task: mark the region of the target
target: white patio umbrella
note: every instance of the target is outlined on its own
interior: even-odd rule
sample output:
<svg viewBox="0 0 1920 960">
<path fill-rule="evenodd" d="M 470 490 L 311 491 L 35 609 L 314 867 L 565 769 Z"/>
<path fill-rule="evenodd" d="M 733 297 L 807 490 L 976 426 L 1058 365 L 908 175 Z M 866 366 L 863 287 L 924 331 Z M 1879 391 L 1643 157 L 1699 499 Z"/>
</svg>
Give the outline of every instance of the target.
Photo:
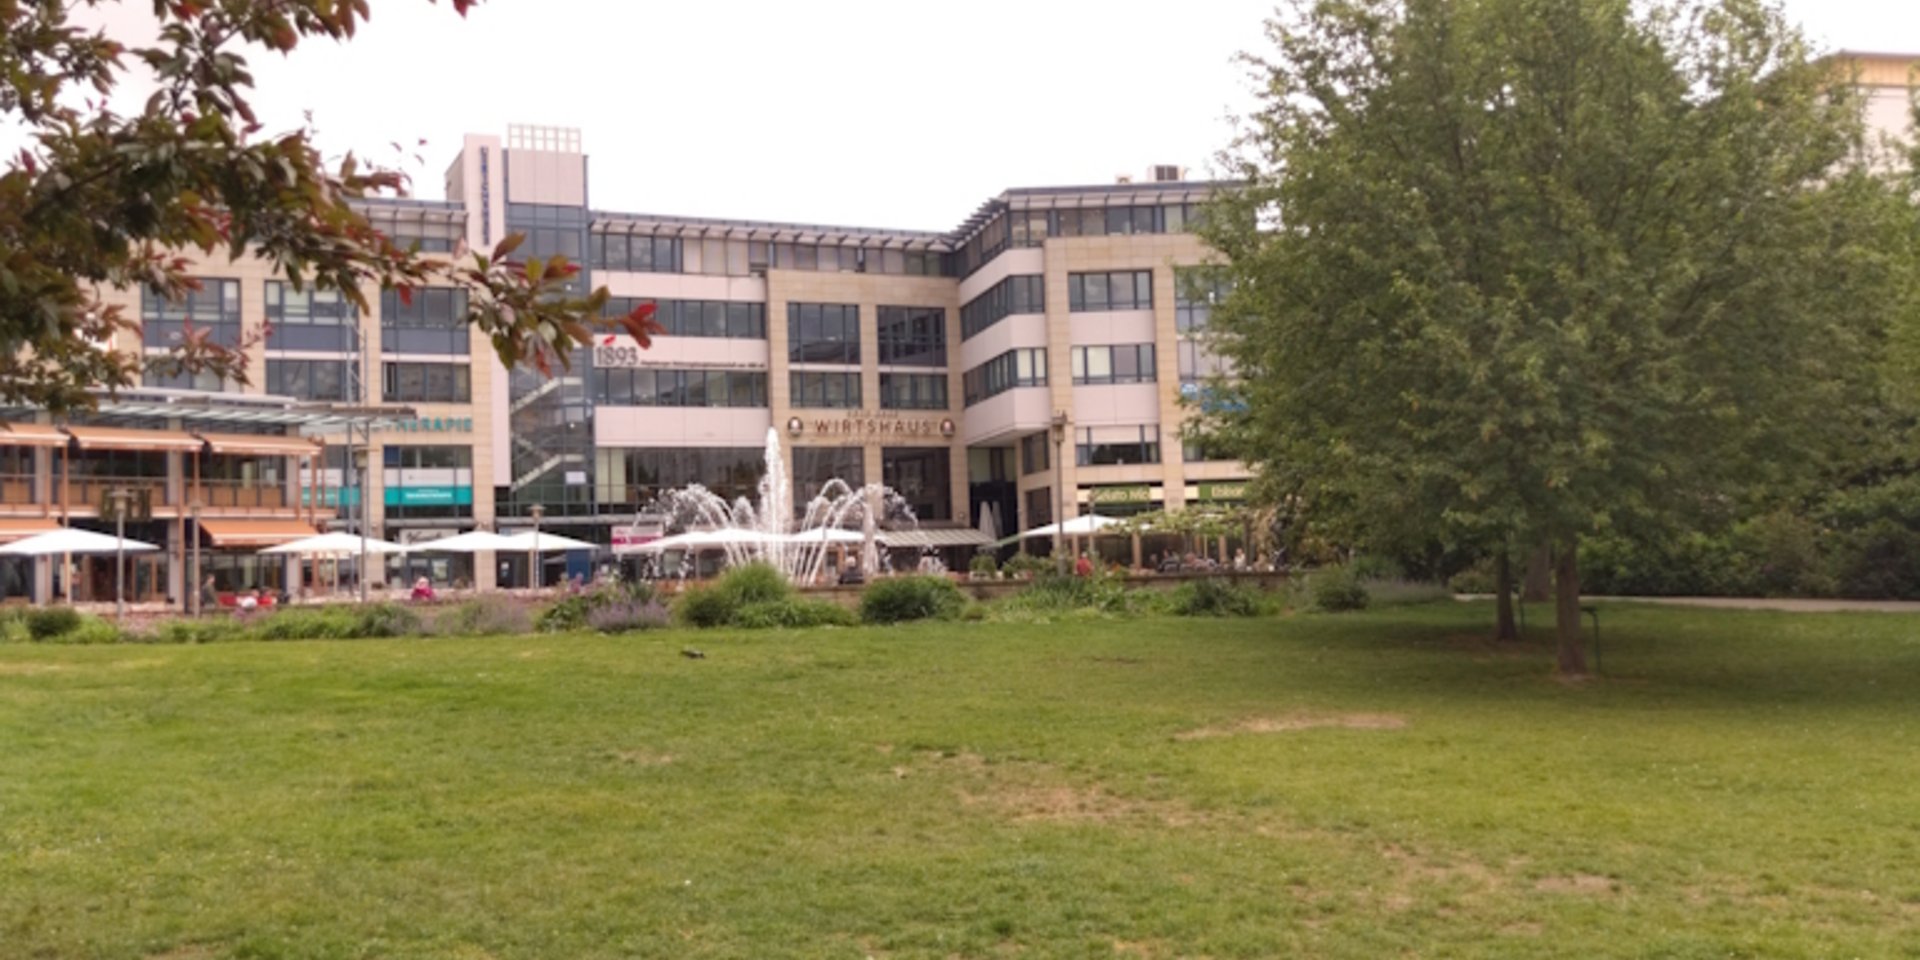
<svg viewBox="0 0 1920 960">
<path fill-rule="evenodd" d="M 310 556 L 315 555 L 356 556 L 362 553 L 375 554 L 400 554 L 409 552 L 410 547 L 385 541 L 342 532 L 332 532 L 292 541 L 263 549 L 258 553 L 272 555 L 287 555 Z"/>
<path fill-rule="evenodd" d="M 601 549 L 596 544 L 551 533 L 531 531 L 501 538 L 501 542 L 493 548 L 501 551 L 538 552 L 589 550 Z"/>
<path fill-rule="evenodd" d="M 814 544 L 818 543 L 837 544 L 863 543 L 866 538 L 862 532 L 833 527 L 821 527 L 792 534 L 785 537 L 788 542 L 802 544 Z M 887 535 L 884 530 L 876 534 L 877 539 L 885 540 Z"/>
<path fill-rule="evenodd" d="M 1124 524 L 1122 520 L 1096 515 L 1084 515 L 1067 521 L 1063 524 L 1049 524 L 1031 529 L 1019 534 L 1019 538 L 1027 539 L 1052 537 L 1057 531 L 1066 536 L 1087 536 L 1095 534 L 1107 528 Z"/>
<path fill-rule="evenodd" d="M 0 547 L 0 556 L 44 556 L 112 554 L 120 552 L 135 553 L 155 552 L 161 548 L 153 544 L 75 528 L 64 528 L 28 537 Z"/>
<path fill-rule="evenodd" d="M 452 536 L 413 545 L 412 550 L 423 552 L 476 553 L 492 551 L 503 552 L 525 550 L 526 546 L 515 539 L 490 531 L 476 530 Z"/>
</svg>

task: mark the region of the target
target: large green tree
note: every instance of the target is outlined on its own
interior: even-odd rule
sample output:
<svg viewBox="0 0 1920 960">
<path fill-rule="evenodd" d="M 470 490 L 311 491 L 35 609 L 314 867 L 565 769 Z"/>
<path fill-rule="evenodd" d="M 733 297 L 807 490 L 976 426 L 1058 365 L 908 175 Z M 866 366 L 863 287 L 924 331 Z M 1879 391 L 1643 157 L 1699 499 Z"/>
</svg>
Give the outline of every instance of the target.
<svg viewBox="0 0 1920 960">
<path fill-rule="evenodd" d="M 1560 671 L 1585 673 L 1580 634 L 1578 542 L 1618 524 L 1680 522 L 1738 498 L 1803 481 L 1852 427 L 1892 316 L 1906 303 L 1906 196 L 1871 163 L 1858 100 L 1832 64 L 1819 59 L 1775 6 L 1762 0 L 1290 0 L 1269 26 L 1276 52 L 1254 60 L 1263 101 L 1228 160 L 1247 186 L 1221 199 L 1206 230 L 1237 284 L 1214 321 L 1247 405 L 1214 424 L 1262 473 L 1266 489 L 1338 514 L 1355 530 L 1393 540 L 1418 535 L 1474 546 L 1553 544 Z"/>
<path fill-rule="evenodd" d="M 136 329 L 138 320 L 100 302 L 103 289 L 149 287 L 175 297 L 196 286 L 183 253 L 265 257 L 296 282 L 339 291 L 365 311 L 362 283 L 400 289 L 403 296 L 422 283 L 451 283 L 469 288 L 470 319 L 504 361 L 550 371 L 591 338 L 607 295 L 569 296 L 564 287 L 579 267 L 559 258 L 515 260 L 516 235 L 491 250 L 435 259 L 395 245 L 355 209 L 355 200 L 405 191 L 405 175 L 348 157 L 336 164 L 325 163 L 309 129 L 265 132 L 248 102 L 254 84 L 242 51 L 250 45 L 288 55 L 308 37 L 347 41 L 370 14 L 367 0 L 153 0 L 159 37 L 138 46 L 76 24 L 78 8 L 102 6 L 99 0 L 0 0 L 0 118 L 27 133 L 28 145 L 0 166 L 0 400 L 61 410 L 92 404 L 94 391 L 138 384 L 145 357 L 107 348 L 121 331 Z M 191 335 L 164 364 L 244 377 L 241 351 Z M 150 74 L 158 88 L 137 112 L 117 113 L 104 104 L 134 68 Z M 648 309 L 614 321 L 645 344 L 654 328 Z M 477 0 L 451 0 L 463 17 Z"/>
</svg>

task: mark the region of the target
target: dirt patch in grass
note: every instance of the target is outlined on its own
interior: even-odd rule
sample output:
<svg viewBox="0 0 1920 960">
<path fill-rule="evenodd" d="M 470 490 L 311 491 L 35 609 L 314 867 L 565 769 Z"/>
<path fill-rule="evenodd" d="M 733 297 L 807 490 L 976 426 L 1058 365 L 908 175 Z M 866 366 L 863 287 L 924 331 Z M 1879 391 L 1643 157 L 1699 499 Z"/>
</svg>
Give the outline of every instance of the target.
<svg viewBox="0 0 1920 960">
<path fill-rule="evenodd" d="M 1379 713 L 1352 713 L 1348 714 L 1298 714 L 1281 717 L 1252 717 L 1231 724 L 1196 729 L 1175 734 L 1174 740 L 1187 741 L 1239 735 L 1290 732 L 1327 728 L 1359 730 L 1396 730 L 1406 728 L 1408 720 L 1402 715 Z"/>
<path fill-rule="evenodd" d="M 963 751 L 923 755 L 913 769 L 896 766 L 890 771 L 897 779 L 922 774 L 956 780 L 955 791 L 963 806 L 987 811 L 1016 823 L 1154 823 L 1172 828 L 1206 823 L 1209 815 L 1178 799 L 1122 795 L 1100 784 L 1070 777 L 1049 764 L 1031 761 L 991 761 L 977 753 Z"/>
<path fill-rule="evenodd" d="M 675 759 L 672 755 L 641 750 L 623 750 L 613 752 L 614 759 L 626 764 L 638 766 L 662 766 L 672 763 Z"/>
<path fill-rule="evenodd" d="M 1542 892 L 1596 896 L 1619 892 L 1619 885 L 1612 879 L 1605 876 L 1581 873 L 1562 876 L 1547 877 L 1534 882 L 1535 889 Z"/>
</svg>

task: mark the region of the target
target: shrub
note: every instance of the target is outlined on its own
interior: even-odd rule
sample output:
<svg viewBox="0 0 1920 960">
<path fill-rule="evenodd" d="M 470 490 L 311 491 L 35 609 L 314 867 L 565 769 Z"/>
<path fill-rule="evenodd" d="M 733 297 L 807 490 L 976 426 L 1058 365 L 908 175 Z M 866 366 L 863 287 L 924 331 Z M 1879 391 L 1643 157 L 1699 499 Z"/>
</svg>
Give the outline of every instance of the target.
<svg viewBox="0 0 1920 960">
<path fill-rule="evenodd" d="M 494 595 L 485 595 L 474 598 L 442 612 L 434 619 L 433 632 L 440 635 L 467 636 L 521 635 L 533 631 L 533 619 L 525 607 L 505 597 Z"/>
<path fill-rule="evenodd" d="M 153 640 L 160 643 L 199 644 L 236 641 L 246 638 L 247 632 L 246 625 L 229 618 L 184 618 L 167 620 L 159 625 L 152 635 Z"/>
<path fill-rule="evenodd" d="M 867 587 L 861 597 L 860 618 L 869 623 L 890 623 L 927 619 L 951 619 L 965 604 L 965 598 L 952 581 L 945 577 L 922 575 L 882 579 Z"/>
<path fill-rule="evenodd" d="M 715 585 L 691 587 L 681 594 L 675 605 L 675 612 L 688 625 L 700 628 L 710 628 L 728 625 L 733 619 L 736 607 L 727 595 Z"/>
<path fill-rule="evenodd" d="M 1017 616 L 1049 616 L 1073 612 L 1099 614 L 1139 614 L 1157 612 L 1163 602 L 1162 595 L 1155 591 L 1126 591 L 1119 578 L 1103 574 L 1086 577 L 1048 573 L 1038 577 L 1029 587 L 999 602 L 999 610 Z"/>
<path fill-rule="evenodd" d="M 27 642 L 32 639 L 26 624 L 26 610 L 0 610 L 0 642 L 8 642 L 12 643 Z"/>
<path fill-rule="evenodd" d="M 1316 572 L 1312 577 L 1311 588 L 1314 606 L 1323 612 L 1339 612 L 1360 610 L 1367 607 L 1370 599 L 1368 592 L 1351 571 L 1343 567 L 1328 567 Z"/>
<path fill-rule="evenodd" d="M 1262 600 L 1254 590 L 1221 579 L 1208 577 L 1183 583 L 1173 591 L 1169 603 L 1169 612 L 1181 616 L 1256 616 L 1261 612 Z"/>
<path fill-rule="evenodd" d="M 795 628 L 857 625 L 858 619 L 851 610 L 829 601 L 790 597 L 782 599 L 749 603 L 736 607 L 731 625 L 752 629 L 777 628 Z"/>
<path fill-rule="evenodd" d="M 982 551 L 974 555 L 971 560 L 969 566 L 970 573 L 983 578 L 989 578 L 997 574 L 1000 570 L 1000 565 L 992 553 Z"/>
<path fill-rule="evenodd" d="M 1048 559 L 1025 553 L 1019 553 L 1008 559 L 1003 566 L 1003 570 L 1010 575 L 1024 574 L 1037 575 L 1053 571 L 1055 567 L 1054 562 Z"/>
<path fill-rule="evenodd" d="M 725 572 L 718 580 L 716 586 L 724 592 L 736 603 L 742 605 L 783 600 L 793 595 L 793 588 L 782 574 L 770 565 L 762 562 L 756 562 L 735 567 Z"/>
<path fill-rule="evenodd" d="M 614 634 L 661 628 L 669 625 L 670 617 L 666 607 L 650 599 L 625 599 L 602 604 L 590 610 L 586 615 L 586 627 L 601 633 Z"/>
<path fill-rule="evenodd" d="M 641 581 L 609 581 L 595 586 L 592 590 L 562 598 L 541 612 L 533 625 L 542 632 L 560 632 L 590 628 L 590 616 L 593 611 L 610 605 L 643 604 L 656 600 L 652 585 Z"/>
<path fill-rule="evenodd" d="M 390 638 L 418 634 L 421 629 L 420 617 L 410 609 L 396 604 L 370 604 L 366 606 L 286 609 L 269 614 L 254 626 L 254 634 L 264 640 L 302 640 Z"/>
<path fill-rule="evenodd" d="M 61 638 L 78 630 L 81 626 L 83 619 L 79 612 L 70 607 L 55 606 L 33 609 L 25 615 L 25 624 L 30 638 L 36 641 L 46 641 Z"/>
<path fill-rule="evenodd" d="M 72 644 L 113 644 L 127 641 L 129 637 L 114 623 L 99 617 L 83 616 L 73 630 L 53 638 L 58 642 Z"/>
</svg>

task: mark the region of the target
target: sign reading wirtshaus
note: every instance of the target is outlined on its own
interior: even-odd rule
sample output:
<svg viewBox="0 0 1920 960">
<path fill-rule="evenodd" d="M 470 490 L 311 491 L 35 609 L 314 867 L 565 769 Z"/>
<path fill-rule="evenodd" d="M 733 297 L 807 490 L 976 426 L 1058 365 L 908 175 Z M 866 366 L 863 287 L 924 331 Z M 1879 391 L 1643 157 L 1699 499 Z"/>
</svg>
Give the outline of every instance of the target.
<svg viewBox="0 0 1920 960">
<path fill-rule="evenodd" d="M 951 418 L 903 417 L 896 411 L 849 411 L 841 416 L 792 417 L 788 422 L 788 432 L 796 437 L 805 435 L 857 441 L 925 438 L 950 439 L 956 430 Z"/>
</svg>

